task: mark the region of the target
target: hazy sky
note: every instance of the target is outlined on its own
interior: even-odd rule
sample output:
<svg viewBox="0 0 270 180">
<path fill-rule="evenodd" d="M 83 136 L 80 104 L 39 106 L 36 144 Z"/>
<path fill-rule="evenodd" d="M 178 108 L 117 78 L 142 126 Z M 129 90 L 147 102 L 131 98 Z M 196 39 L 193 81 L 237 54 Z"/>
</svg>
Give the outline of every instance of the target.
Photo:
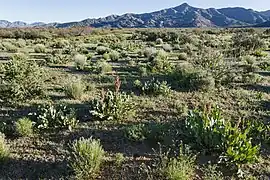
<svg viewBox="0 0 270 180">
<path fill-rule="evenodd" d="M 17 20 L 29 22 L 35 22 L 39 21 L 46 22 L 57 22 L 78 21 L 83 19 L 97 17 L 101 17 L 113 14 L 123 14 L 129 12 L 137 13 L 148 12 L 158 10 L 165 8 L 172 7 L 179 5 L 185 2 L 191 5 L 191 6 L 207 8 L 212 7 L 218 8 L 222 7 L 226 7 L 239 6 L 248 8 L 252 8 L 256 10 L 266 10 L 270 9 L 270 0 L 188 0 L 184 1 L 174 0 L 0 0 L 1 7 L 0 15 L 0 19 L 12 21 L 17 21 Z"/>
</svg>

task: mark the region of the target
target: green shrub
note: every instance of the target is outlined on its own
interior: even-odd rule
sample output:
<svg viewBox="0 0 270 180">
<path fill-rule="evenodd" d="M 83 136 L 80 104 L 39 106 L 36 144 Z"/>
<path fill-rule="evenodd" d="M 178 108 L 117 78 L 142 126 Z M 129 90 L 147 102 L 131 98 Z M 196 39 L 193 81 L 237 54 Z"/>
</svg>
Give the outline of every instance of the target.
<svg viewBox="0 0 270 180">
<path fill-rule="evenodd" d="M 153 58 L 154 59 L 150 58 L 149 70 L 150 68 L 151 72 L 156 73 L 168 73 L 172 71 L 173 67 L 173 65 L 169 62 L 168 58 L 168 54 L 164 51 L 163 50 L 159 50 Z"/>
<path fill-rule="evenodd" d="M 124 93 L 108 91 L 107 92 L 103 92 L 100 98 L 101 99 L 95 99 L 91 101 L 90 106 L 90 112 L 93 116 L 99 120 L 107 120 L 118 121 L 122 121 L 128 118 L 132 115 L 134 110 L 133 111 L 134 106 L 130 96 Z"/>
<path fill-rule="evenodd" d="M 187 54 L 185 53 L 182 53 L 178 54 L 178 59 L 181 60 L 187 60 L 188 58 Z"/>
<path fill-rule="evenodd" d="M 0 162 L 2 162 L 6 160 L 9 156 L 10 153 L 9 148 L 7 144 L 5 139 L 5 135 L 1 133 L 0 134 Z"/>
<path fill-rule="evenodd" d="M 114 157 L 115 159 L 115 163 L 117 167 L 121 167 L 125 160 L 125 158 L 123 154 L 121 153 L 116 153 Z"/>
<path fill-rule="evenodd" d="M 98 46 L 96 49 L 96 52 L 100 55 L 102 55 L 106 53 L 109 53 L 110 49 L 106 47 L 102 46 Z"/>
<path fill-rule="evenodd" d="M 85 84 L 80 80 L 76 80 L 76 81 L 69 82 L 66 86 L 65 89 L 66 95 L 71 98 L 78 100 L 82 100 L 81 99 L 84 94 L 84 92 L 86 88 Z"/>
<path fill-rule="evenodd" d="M 76 55 L 75 55 L 73 59 L 74 59 L 75 66 L 77 70 L 84 70 L 84 69 L 87 64 L 87 57 L 84 55 L 78 54 Z"/>
<path fill-rule="evenodd" d="M 20 119 L 15 123 L 16 127 L 16 132 L 21 136 L 32 136 L 33 134 L 33 122 L 28 118 L 25 117 Z"/>
<path fill-rule="evenodd" d="M 224 179 L 223 174 L 219 171 L 217 170 L 217 166 L 213 165 L 209 165 L 203 169 L 204 175 L 203 174 L 203 179 L 210 180 L 222 180 Z"/>
<path fill-rule="evenodd" d="M 93 138 L 86 139 L 82 138 L 80 139 L 75 141 L 71 146 L 71 154 L 70 165 L 74 171 L 77 179 L 94 179 L 98 176 L 100 169 L 105 157 L 105 152 L 102 147 L 100 143 L 100 141 L 92 139 Z"/>
<path fill-rule="evenodd" d="M 138 125 L 133 125 L 129 126 L 124 129 L 124 136 L 131 141 L 137 142 L 141 142 L 147 139 L 147 134 L 148 134 L 146 125 L 144 124 L 136 124 Z"/>
<path fill-rule="evenodd" d="M 164 174 L 165 178 L 171 180 L 186 180 L 193 179 L 195 175 L 195 157 L 191 155 L 188 155 L 182 152 L 184 151 L 180 149 L 179 155 L 176 157 L 171 158 L 165 157 L 163 157 L 162 162 L 163 160 L 161 170 L 162 174 Z"/>
<path fill-rule="evenodd" d="M 34 48 L 35 53 L 46 53 L 46 47 L 42 44 L 36 44 Z"/>
<path fill-rule="evenodd" d="M 110 59 L 113 61 L 118 61 L 120 58 L 120 53 L 116 51 L 111 51 L 109 54 Z"/>
<path fill-rule="evenodd" d="M 190 137 L 187 141 L 199 150 L 204 151 L 211 152 L 217 152 L 220 154 L 220 158 L 226 162 L 235 163 L 233 164 L 239 165 L 247 163 L 253 163 L 256 161 L 259 150 L 259 146 L 253 145 L 249 136 L 251 132 L 249 127 L 246 127 L 246 129 L 242 129 L 237 126 L 233 126 L 231 122 L 227 120 L 227 121 L 222 117 L 220 109 L 216 106 L 213 110 L 211 107 L 206 107 L 204 111 L 191 111 L 188 117 L 185 122 L 186 132 L 185 134 Z"/>
<path fill-rule="evenodd" d="M 110 59 L 110 55 L 108 53 L 104 53 L 106 54 L 103 54 L 103 59 L 107 61 Z"/>
<path fill-rule="evenodd" d="M 214 89 L 215 87 L 215 79 L 209 74 L 205 71 L 201 70 L 198 70 L 192 67 L 186 66 L 178 66 L 178 67 L 174 69 L 174 70 L 170 75 L 170 77 L 174 80 L 177 86 L 184 89 L 195 90 L 206 91 L 210 91 Z"/>
<path fill-rule="evenodd" d="M 0 89 L 1 99 L 6 102 L 10 103 L 19 102 L 26 100 L 32 99 L 45 94 L 44 91 L 44 82 L 45 77 L 44 70 L 40 67 L 33 61 L 27 60 L 26 56 L 22 54 L 17 54 L 13 56 L 13 60 L 9 62 L 4 64 L 2 68 L 0 68 L 2 76 L 0 78 Z"/>
<path fill-rule="evenodd" d="M 14 53 L 18 52 L 18 48 L 9 42 L 3 42 L 2 44 L 7 51 L 13 53 Z"/>
<path fill-rule="evenodd" d="M 168 85 L 166 81 L 163 81 L 161 82 L 155 79 L 151 79 L 153 80 L 147 81 L 143 84 L 137 82 L 135 85 L 135 87 L 139 89 L 142 93 L 149 95 L 154 95 L 152 96 L 160 95 L 164 95 L 166 96 L 170 94 L 171 92 L 171 87 Z"/>
<path fill-rule="evenodd" d="M 23 39 L 18 39 L 16 42 L 16 46 L 22 48 L 26 46 L 26 41 Z"/>
<path fill-rule="evenodd" d="M 67 108 L 67 106 L 63 105 L 56 105 L 48 104 L 46 105 L 41 106 L 38 108 L 38 112 L 34 115 L 36 115 L 36 121 L 35 126 L 39 129 L 47 129 L 62 128 L 71 130 L 76 127 L 79 121 L 76 119 L 76 115 L 74 109 Z"/>
<path fill-rule="evenodd" d="M 149 48 L 145 48 L 143 52 L 144 57 L 149 58 L 153 56 L 157 53 L 157 50 L 155 48 L 151 48 L 147 47 Z"/>
<path fill-rule="evenodd" d="M 112 72 L 112 66 L 108 63 L 105 61 L 98 61 L 95 65 L 95 72 L 99 74 L 105 74 L 109 72 Z"/>
<path fill-rule="evenodd" d="M 173 48 L 172 48 L 170 44 L 165 44 L 161 47 L 167 52 L 171 52 Z"/>
</svg>

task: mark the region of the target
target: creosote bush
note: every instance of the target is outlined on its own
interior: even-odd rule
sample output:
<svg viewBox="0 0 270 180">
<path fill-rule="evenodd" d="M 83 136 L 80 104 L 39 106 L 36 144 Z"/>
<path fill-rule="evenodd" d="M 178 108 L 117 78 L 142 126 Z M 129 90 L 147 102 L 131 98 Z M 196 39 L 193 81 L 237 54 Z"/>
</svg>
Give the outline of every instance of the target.
<svg viewBox="0 0 270 180">
<path fill-rule="evenodd" d="M 32 121 L 28 118 L 25 117 L 20 119 L 15 123 L 16 131 L 20 136 L 28 136 L 28 137 L 33 135 L 33 127 L 34 125 Z"/>
<path fill-rule="evenodd" d="M 0 98 L 4 101 L 9 103 L 18 102 L 35 98 L 39 96 L 43 96 L 45 92 L 44 87 L 45 76 L 43 68 L 39 67 L 35 62 L 36 61 L 27 60 L 27 57 L 23 54 L 15 54 L 12 61 L 4 64 L 2 68 L 0 68 L 1 74 L 4 75 L 0 77 L 0 94 L 2 95 Z"/>
<path fill-rule="evenodd" d="M 99 140 L 95 140 L 91 138 L 87 139 L 81 138 L 81 139 L 74 141 L 71 146 L 71 154 L 70 165 L 73 170 L 75 173 L 77 179 L 86 179 L 84 180 L 92 179 L 96 179 L 99 174 L 100 169 L 105 157 L 105 152 L 102 147 Z"/>
</svg>

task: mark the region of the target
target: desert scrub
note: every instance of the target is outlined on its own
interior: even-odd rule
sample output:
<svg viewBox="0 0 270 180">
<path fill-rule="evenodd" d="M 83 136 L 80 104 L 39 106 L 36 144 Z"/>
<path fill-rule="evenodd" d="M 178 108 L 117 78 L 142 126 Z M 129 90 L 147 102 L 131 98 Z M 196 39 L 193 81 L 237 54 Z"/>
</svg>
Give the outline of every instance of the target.
<svg viewBox="0 0 270 180">
<path fill-rule="evenodd" d="M 115 91 L 111 91 L 111 90 L 106 91 L 102 90 L 100 99 L 95 99 L 90 102 L 90 112 L 93 116 L 99 120 L 103 120 L 122 121 L 134 115 L 134 109 L 135 107 L 130 96 L 125 93 L 121 93 L 120 90 L 121 82 L 118 76 L 117 76 L 115 80 Z"/>
<path fill-rule="evenodd" d="M 6 160 L 9 156 L 10 153 L 9 148 L 6 141 L 5 136 L 5 135 L 0 132 L 0 162 L 2 162 Z"/>
<path fill-rule="evenodd" d="M 185 153 L 184 154 L 184 150 L 180 149 L 179 154 L 175 157 L 169 158 L 171 157 L 163 156 L 161 162 L 162 165 L 160 170 L 164 177 L 165 178 L 171 180 L 186 180 L 193 179 L 195 175 L 195 156 Z"/>
<path fill-rule="evenodd" d="M 105 152 L 102 147 L 99 140 L 95 140 L 91 138 L 87 139 L 82 138 L 80 139 L 75 141 L 71 146 L 71 152 L 70 165 L 71 167 L 74 171 L 77 179 L 95 179 L 98 175 L 105 156 Z"/>
<path fill-rule="evenodd" d="M 112 62 L 113 61 L 118 61 L 120 58 L 120 53 L 116 51 L 111 51 L 109 54 L 109 56 Z"/>
<path fill-rule="evenodd" d="M 103 46 L 99 46 L 96 48 L 96 52 L 100 55 L 102 55 L 106 53 L 109 53 L 110 49 L 107 47 Z"/>
<path fill-rule="evenodd" d="M 33 135 L 33 122 L 28 118 L 24 117 L 24 118 L 19 119 L 15 124 L 17 134 L 21 136 L 26 137 L 28 136 L 29 137 Z"/>
<path fill-rule="evenodd" d="M 174 80 L 175 85 L 183 89 L 193 90 L 206 91 L 210 91 L 214 89 L 215 89 L 215 79 L 213 78 L 211 74 L 207 73 L 207 71 L 195 69 L 194 67 L 190 66 L 177 66 L 169 75 L 169 77 Z"/>
<path fill-rule="evenodd" d="M 42 130 L 43 129 L 53 129 L 57 128 L 64 129 L 69 129 L 70 131 L 77 126 L 79 121 L 76 118 L 75 110 L 68 107 L 62 104 L 58 105 L 48 104 L 39 107 L 37 113 L 33 114 L 35 115 L 36 124 L 35 122 L 35 127 Z"/>
<path fill-rule="evenodd" d="M 27 60 L 27 57 L 23 54 L 15 54 L 10 62 L 4 64 L 0 70 L 2 75 L 0 78 L 0 94 L 2 95 L 0 99 L 8 103 L 20 102 L 26 100 L 32 99 L 41 96 L 45 95 L 45 90 L 44 86 L 45 76 L 44 70 L 35 63 L 35 61 Z"/>
<path fill-rule="evenodd" d="M 46 53 L 46 47 L 42 44 L 36 44 L 34 47 L 34 52 L 37 53 Z"/>
<path fill-rule="evenodd" d="M 168 84 L 167 81 L 164 81 L 160 82 L 160 81 L 156 79 L 151 79 L 153 80 L 147 81 L 143 84 L 138 80 L 137 79 L 134 83 L 135 88 L 136 88 L 142 93 L 147 95 L 151 95 L 155 96 L 160 95 L 168 96 L 171 92 L 171 88 Z"/>
<path fill-rule="evenodd" d="M 148 47 L 144 49 L 143 52 L 144 57 L 149 58 L 153 56 L 157 53 L 157 50 L 156 49 L 151 47 Z"/>
<path fill-rule="evenodd" d="M 154 73 L 163 73 L 165 74 L 171 72 L 173 68 L 173 65 L 169 62 L 169 58 L 168 53 L 163 50 L 159 50 L 155 55 L 150 57 L 149 59 L 149 63 L 148 67 L 151 72 Z"/>
<path fill-rule="evenodd" d="M 7 51 L 13 53 L 14 53 L 18 52 L 18 48 L 14 45 L 9 42 L 3 42 L 2 44 L 6 50 Z"/>
<path fill-rule="evenodd" d="M 93 69 L 94 67 L 94 72 L 96 72 L 98 74 L 105 74 L 109 72 L 112 72 L 112 68 L 111 64 L 108 63 L 108 62 L 100 60 L 101 61 L 96 62 L 93 66 L 94 66 Z"/>
<path fill-rule="evenodd" d="M 84 70 L 84 69 L 87 64 L 87 58 L 86 56 L 81 54 L 78 54 L 74 56 L 73 59 L 75 64 L 75 68 L 78 70 Z"/>
<path fill-rule="evenodd" d="M 81 79 L 77 79 L 72 81 L 71 81 L 66 84 L 65 87 L 65 92 L 68 97 L 73 99 L 80 100 L 81 100 L 84 94 L 84 92 L 86 89 L 86 87 L 84 83 Z"/>
</svg>

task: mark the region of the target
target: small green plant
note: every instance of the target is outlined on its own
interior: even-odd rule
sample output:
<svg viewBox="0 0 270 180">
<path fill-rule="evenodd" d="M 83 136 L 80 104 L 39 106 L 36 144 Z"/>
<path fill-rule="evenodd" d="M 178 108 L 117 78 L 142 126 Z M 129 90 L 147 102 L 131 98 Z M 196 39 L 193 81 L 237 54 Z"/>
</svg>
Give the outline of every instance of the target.
<svg viewBox="0 0 270 180">
<path fill-rule="evenodd" d="M 0 132 L 0 162 L 2 162 L 6 160 L 9 156 L 10 153 L 9 148 L 5 139 L 5 135 Z"/>
<path fill-rule="evenodd" d="M 195 175 L 195 156 L 185 153 L 184 154 L 184 150 L 180 148 L 180 150 L 179 154 L 175 157 L 170 158 L 166 157 L 166 156 L 162 158 L 162 164 L 161 171 L 163 175 L 164 173 L 165 178 L 171 180 L 186 180 L 193 179 Z"/>
<path fill-rule="evenodd" d="M 137 142 L 141 142 L 147 139 L 147 134 L 148 134 L 146 125 L 144 124 L 135 124 L 137 125 L 132 125 L 127 127 L 124 129 L 124 133 L 125 137 L 131 141 Z"/>
<path fill-rule="evenodd" d="M 144 57 L 149 58 L 153 56 L 157 53 L 157 50 L 155 48 L 151 48 L 147 47 L 149 48 L 145 48 L 143 52 Z"/>
<path fill-rule="evenodd" d="M 164 95 L 166 96 L 170 94 L 171 92 L 171 87 L 168 85 L 166 81 L 163 81 L 161 82 L 155 79 L 151 79 L 153 80 L 147 81 L 143 84 L 138 82 L 138 81 L 134 84 L 136 88 L 137 88 L 143 93 L 149 95 L 155 95 L 153 96 L 160 95 Z"/>
<path fill-rule="evenodd" d="M 95 65 L 94 66 L 94 71 L 98 74 L 105 74 L 109 72 L 112 72 L 112 68 L 111 64 L 110 64 L 103 60 L 104 61 L 100 60 L 102 61 L 97 61 Z"/>
<path fill-rule="evenodd" d="M 125 160 L 125 158 L 123 154 L 121 153 L 116 153 L 114 157 L 115 158 L 115 162 L 117 166 L 117 167 L 121 167 Z"/>
<path fill-rule="evenodd" d="M 102 55 L 106 53 L 110 53 L 109 52 L 110 49 L 106 47 L 102 46 L 98 46 L 96 49 L 96 52 L 100 55 Z"/>
<path fill-rule="evenodd" d="M 181 60 L 187 60 L 188 59 L 188 55 L 185 53 L 179 53 L 178 55 L 178 59 Z"/>
<path fill-rule="evenodd" d="M 84 69 L 87 64 L 87 57 L 84 55 L 78 54 L 76 55 L 75 55 L 73 59 L 74 59 L 76 69 L 79 70 L 84 70 Z"/>
<path fill-rule="evenodd" d="M 103 91 L 102 91 L 100 99 L 96 99 L 92 100 L 90 104 L 90 112 L 92 115 L 100 120 L 106 120 L 121 121 L 133 115 L 134 109 L 134 105 L 132 101 L 130 96 L 124 93 L 119 92 L 121 84 L 121 82 L 118 76 L 117 75 L 115 82 L 115 91 L 112 91 L 108 90 L 107 92 Z"/>
<path fill-rule="evenodd" d="M 85 84 L 80 80 L 76 80 L 76 81 L 71 82 L 66 85 L 65 90 L 66 93 L 68 97 L 78 100 L 79 100 L 83 97 L 84 93 L 84 92 L 86 88 Z"/>
<path fill-rule="evenodd" d="M 48 105 L 40 106 L 36 115 L 36 122 L 35 126 L 39 129 L 64 128 L 71 130 L 76 127 L 79 121 L 76 119 L 76 115 L 74 110 L 69 108 L 67 108 L 67 106 L 60 104 L 61 105 L 46 104 Z"/>
<path fill-rule="evenodd" d="M 14 45 L 9 42 L 3 42 L 2 44 L 7 51 L 10 52 L 14 53 L 18 52 L 18 48 Z"/>
<path fill-rule="evenodd" d="M 168 53 L 167 53 L 163 50 L 159 50 L 155 55 L 150 57 L 149 60 L 150 62 L 148 67 L 152 73 L 166 73 L 164 74 L 171 72 L 173 68 L 172 64 L 169 62 L 168 58 Z"/>
<path fill-rule="evenodd" d="M 224 179 L 223 174 L 219 171 L 217 170 L 217 166 L 213 165 L 209 165 L 203 169 L 204 175 L 203 174 L 203 179 L 210 180 L 222 180 Z"/>
<path fill-rule="evenodd" d="M 120 58 L 120 53 L 116 51 L 111 51 L 109 54 L 109 56 L 112 62 L 113 61 L 118 61 Z"/>
<path fill-rule="evenodd" d="M 21 136 L 28 136 L 28 137 L 33 135 L 33 122 L 28 118 L 25 117 L 20 119 L 15 123 L 16 127 L 16 132 Z"/>
<path fill-rule="evenodd" d="M 34 48 L 35 53 L 46 53 L 46 47 L 42 44 L 36 44 Z"/>
<path fill-rule="evenodd" d="M 82 138 L 80 139 L 75 141 L 71 146 L 71 154 L 70 165 L 74 171 L 77 179 L 95 179 L 98 175 L 105 156 L 105 152 L 102 147 L 99 140 L 95 140 L 91 138 L 87 139 Z"/>
</svg>

